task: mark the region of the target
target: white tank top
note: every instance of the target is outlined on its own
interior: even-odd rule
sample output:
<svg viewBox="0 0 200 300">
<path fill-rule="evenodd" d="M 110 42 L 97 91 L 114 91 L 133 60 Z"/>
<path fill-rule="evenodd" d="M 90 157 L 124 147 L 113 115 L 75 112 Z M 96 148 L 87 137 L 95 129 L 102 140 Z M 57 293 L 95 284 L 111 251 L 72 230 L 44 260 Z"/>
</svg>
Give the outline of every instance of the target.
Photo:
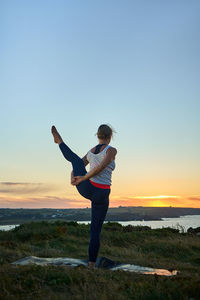
<svg viewBox="0 0 200 300">
<path fill-rule="evenodd" d="M 107 185 L 111 185 L 111 178 L 112 172 L 115 168 L 115 161 L 114 159 L 111 163 L 98 174 L 90 178 L 90 180 L 96 183 Z M 92 153 L 91 150 L 87 153 L 87 159 L 90 164 L 90 171 L 95 167 L 98 165 L 99 165 L 106 155 L 106 150 L 112 146 L 107 145 L 102 151 L 97 154 Z"/>
</svg>

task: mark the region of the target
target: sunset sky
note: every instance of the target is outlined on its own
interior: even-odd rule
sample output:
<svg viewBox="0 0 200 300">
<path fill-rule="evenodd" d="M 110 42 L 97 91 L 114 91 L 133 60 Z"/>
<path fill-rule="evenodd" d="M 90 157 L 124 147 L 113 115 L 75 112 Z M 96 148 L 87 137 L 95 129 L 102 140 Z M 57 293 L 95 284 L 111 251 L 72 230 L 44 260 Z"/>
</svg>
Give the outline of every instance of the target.
<svg viewBox="0 0 200 300">
<path fill-rule="evenodd" d="M 82 158 L 92 146 L 97 144 L 95 133 L 100 124 L 107 123 L 113 126 L 116 132 L 111 145 L 117 148 L 116 168 L 113 173 L 110 206 L 163 206 L 200 207 L 200 20 L 200 0 L 194 0 L 150 0 L 104 0 L 98 1 L 90 0 L 57 0 L 11 1 L 2 0 L 0 4 L 0 120 L 0 208 L 50 208 L 90 207 L 90 201 L 83 198 L 70 183 L 71 166 L 63 157 L 51 134 L 51 126 L 55 125 L 66 143 Z"/>
</svg>

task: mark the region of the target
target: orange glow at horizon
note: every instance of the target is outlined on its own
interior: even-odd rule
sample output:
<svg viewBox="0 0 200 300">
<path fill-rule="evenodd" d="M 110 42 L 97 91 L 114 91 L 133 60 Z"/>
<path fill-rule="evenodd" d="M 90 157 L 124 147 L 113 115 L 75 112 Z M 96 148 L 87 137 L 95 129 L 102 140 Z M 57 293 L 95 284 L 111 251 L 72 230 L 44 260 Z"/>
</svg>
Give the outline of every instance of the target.
<svg viewBox="0 0 200 300">
<path fill-rule="evenodd" d="M 200 195 L 190 195 L 184 196 L 176 195 L 178 196 L 172 195 L 159 195 L 155 196 L 130 196 L 128 197 L 118 196 L 111 197 L 111 206 L 134 206 L 153 207 L 183 207 L 200 208 Z"/>
<path fill-rule="evenodd" d="M 52 194 L 47 196 L 41 195 L 34 196 L 22 195 L 2 195 L 0 192 L 0 208 L 58 208 L 62 209 L 69 208 L 83 208 L 91 206 L 91 201 L 83 198 L 76 194 L 62 194 L 56 196 Z M 111 195 L 109 207 L 127 206 L 131 206 L 156 207 L 170 207 L 168 206 L 177 207 L 183 207 L 200 208 L 200 195 L 177 196 L 173 195 L 142 196 L 129 196 L 129 197 L 118 195 Z"/>
<path fill-rule="evenodd" d="M 162 195 L 158 195 L 156 196 L 138 196 L 126 197 L 129 199 L 139 200 L 143 200 L 145 201 L 147 205 L 146 206 L 157 207 L 161 207 L 172 206 L 171 199 L 177 199 L 181 198 L 180 196 Z M 144 206 L 146 205 L 142 205 Z"/>
</svg>

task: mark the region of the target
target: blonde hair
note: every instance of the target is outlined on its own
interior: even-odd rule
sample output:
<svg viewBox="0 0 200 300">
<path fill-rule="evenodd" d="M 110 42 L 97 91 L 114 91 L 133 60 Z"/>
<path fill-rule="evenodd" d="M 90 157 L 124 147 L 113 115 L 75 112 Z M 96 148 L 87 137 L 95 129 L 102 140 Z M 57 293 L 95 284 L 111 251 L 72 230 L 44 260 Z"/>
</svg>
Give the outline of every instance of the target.
<svg viewBox="0 0 200 300">
<path fill-rule="evenodd" d="M 115 132 L 113 128 L 110 126 L 106 124 L 101 124 L 103 125 L 100 125 L 96 134 L 99 139 L 104 139 L 102 140 L 106 139 L 105 140 L 109 138 L 112 138 L 113 137 L 113 133 Z"/>
</svg>

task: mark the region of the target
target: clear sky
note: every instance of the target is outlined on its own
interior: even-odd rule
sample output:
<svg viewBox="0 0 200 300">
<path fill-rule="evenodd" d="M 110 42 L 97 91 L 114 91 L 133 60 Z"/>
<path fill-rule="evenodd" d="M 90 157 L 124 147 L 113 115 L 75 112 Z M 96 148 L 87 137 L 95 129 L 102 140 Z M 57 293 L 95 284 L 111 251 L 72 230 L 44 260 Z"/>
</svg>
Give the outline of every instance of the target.
<svg viewBox="0 0 200 300">
<path fill-rule="evenodd" d="M 117 148 L 116 168 L 113 173 L 110 206 L 167 206 L 200 207 L 200 81 L 200 0 L 194 0 L 137 0 L 103 0 L 99 1 L 79 0 L 8 1 L 2 0 L 0 6 L 0 135 L 0 207 L 16 208 L 20 207 L 37 208 L 43 207 L 62 208 L 90 206 L 89 200 L 82 198 L 70 183 L 71 165 L 64 160 L 58 147 L 53 141 L 50 130 L 52 125 L 55 125 L 66 143 L 82 158 L 90 148 L 97 144 L 95 133 L 99 125 L 103 123 L 111 124 L 117 132 L 111 144 Z"/>
</svg>

